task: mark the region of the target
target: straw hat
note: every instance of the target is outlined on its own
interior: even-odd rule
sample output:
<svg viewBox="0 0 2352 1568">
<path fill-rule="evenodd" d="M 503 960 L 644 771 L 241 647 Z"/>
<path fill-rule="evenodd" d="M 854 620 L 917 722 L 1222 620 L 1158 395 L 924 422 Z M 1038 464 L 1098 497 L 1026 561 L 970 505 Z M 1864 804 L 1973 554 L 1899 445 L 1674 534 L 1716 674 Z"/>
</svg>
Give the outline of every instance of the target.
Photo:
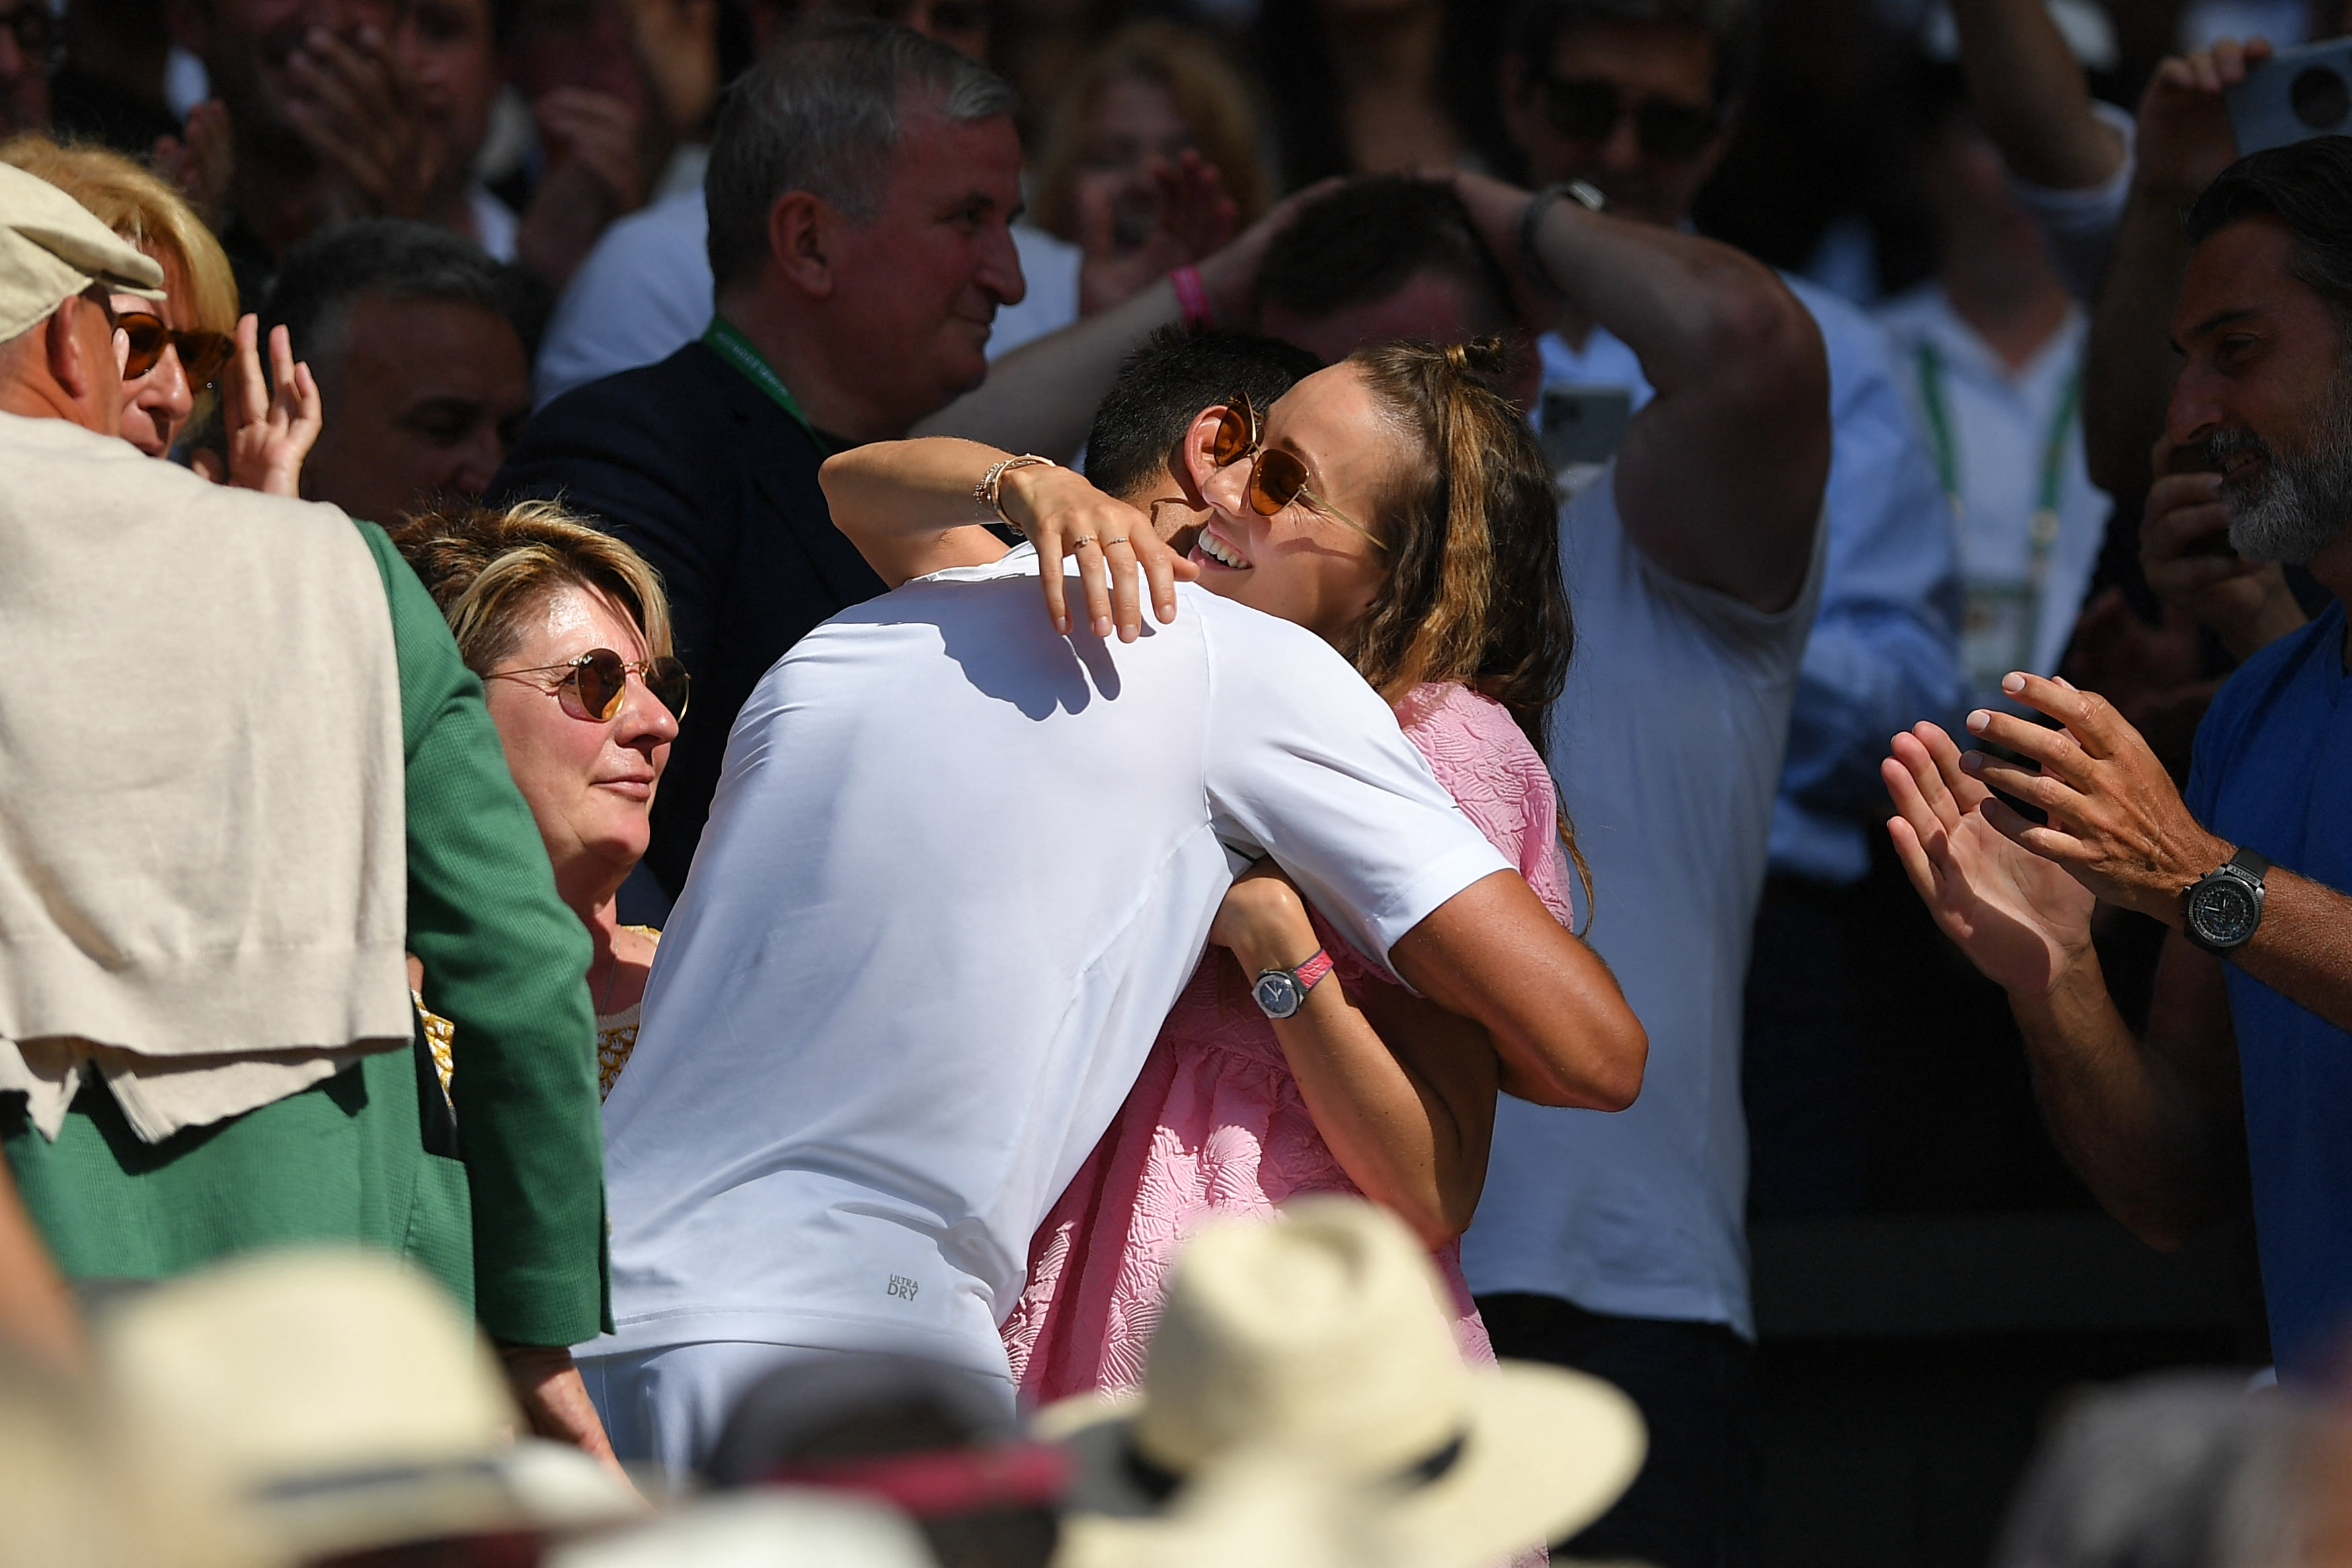
<svg viewBox="0 0 2352 1568">
<path fill-rule="evenodd" d="M 1643 1423 L 1630 1400 L 1604 1382 L 1524 1362 L 1475 1370 L 1463 1363 L 1426 1251 L 1394 1215 L 1361 1200 L 1320 1196 L 1290 1204 L 1278 1223 L 1228 1222 L 1202 1227 L 1178 1257 L 1139 1394 L 1086 1395 L 1048 1407 L 1035 1418 L 1041 1435 L 1066 1444 L 1079 1468 L 1070 1511 L 1141 1520 L 1159 1515 L 1183 1482 L 1221 1458 L 1252 1447 L 1308 1456 L 1330 1475 L 1381 1498 L 1380 1530 L 1397 1562 L 1416 1568 L 1469 1568 L 1569 1534 L 1598 1516 L 1633 1479 L 1645 1448 Z"/>
<path fill-rule="evenodd" d="M 510 1436 L 520 1423 L 496 1361 L 472 1327 L 436 1286 L 379 1257 L 319 1248 L 251 1256 L 159 1287 L 117 1306 L 100 1324 L 100 1367 L 127 1418 L 168 1445 L 178 1458 L 244 1498 L 289 1551 L 304 1558 L 463 1533 L 585 1527 L 642 1513 L 643 1505 L 625 1486 L 575 1447 Z"/>
<path fill-rule="evenodd" d="M 612 1532 L 560 1549 L 547 1559 L 547 1568 L 937 1568 L 936 1561 L 911 1523 L 879 1504 L 824 1493 L 763 1489 L 693 1503 L 638 1529 Z"/>
<path fill-rule="evenodd" d="M 57 186 L 11 165 L 0 164 L 0 342 L 14 338 L 50 314 L 64 300 L 97 283 L 151 300 L 161 300 L 163 276 L 160 266 L 119 237 L 93 215 Z"/>
</svg>

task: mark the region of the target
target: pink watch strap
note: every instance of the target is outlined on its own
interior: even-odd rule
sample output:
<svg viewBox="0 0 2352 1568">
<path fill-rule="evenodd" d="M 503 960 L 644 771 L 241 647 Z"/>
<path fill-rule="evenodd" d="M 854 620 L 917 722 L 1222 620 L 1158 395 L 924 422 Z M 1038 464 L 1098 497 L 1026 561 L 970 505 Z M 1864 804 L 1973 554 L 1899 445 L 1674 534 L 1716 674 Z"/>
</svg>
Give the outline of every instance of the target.
<svg viewBox="0 0 2352 1568">
<path fill-rule="evenodd" d="M 1302 997 L 1333 969 L 1334 962 L 1326 949 L 1318 948 L 1316 953 L 1294 971 Z"/>
</svg>

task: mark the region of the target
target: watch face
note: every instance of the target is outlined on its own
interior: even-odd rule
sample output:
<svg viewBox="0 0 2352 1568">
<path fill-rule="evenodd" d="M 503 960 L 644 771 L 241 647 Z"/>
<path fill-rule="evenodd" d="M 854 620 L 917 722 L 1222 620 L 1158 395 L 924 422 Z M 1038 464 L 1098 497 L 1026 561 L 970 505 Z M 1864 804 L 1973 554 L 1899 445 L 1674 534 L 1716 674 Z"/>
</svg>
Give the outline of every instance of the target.
<svg viewBox="0 0 2352 1568">
<path fill-rule="evenodd" d="M 2259 910 L 2252 889 L 2235 878 L 2222 877 L 2199 883 L 2189 902 L 2189 918 L 2204 942 L 2217 947 L 2235 946 L 2249 939 L 2258 922 Z"/>
<path fill-rule="evenodd" d="M 1299 1009 L 1301 997 L 1295 977 L 1287 972 L 1273 972 L 1260 975 L 1253 988 L 1253 994 L 1265 1014 L 1271 1018 L 1288 1018 Z"/>
</svg>

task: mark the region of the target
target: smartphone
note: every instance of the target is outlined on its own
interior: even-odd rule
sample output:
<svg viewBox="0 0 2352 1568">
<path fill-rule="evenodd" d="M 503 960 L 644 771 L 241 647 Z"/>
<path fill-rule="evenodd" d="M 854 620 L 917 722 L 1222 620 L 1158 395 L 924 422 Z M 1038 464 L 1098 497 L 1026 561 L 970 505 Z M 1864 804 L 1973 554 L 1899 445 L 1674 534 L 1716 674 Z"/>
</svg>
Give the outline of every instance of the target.
<svg viewBox="0 0 2352 1568">
<path fill-rule="evenodd" d="M 1613 455 L 1632 416 L 1632 394 L 1622 386 L 1556 385 L 1544 388 L 1539 404 L 1541 446 L 1555 472 L 1577 465 L 1605 464 Z"/>
<path fill-rule="evenodd" d="M 2352 133 L 2352 37 L 2332 38 L 2280 51 L 2268 59 L 2248 67 L 2243 81 L 2227 90 L 2227 107 L 2241 155 L 2322 135 Z"/>
</svg>

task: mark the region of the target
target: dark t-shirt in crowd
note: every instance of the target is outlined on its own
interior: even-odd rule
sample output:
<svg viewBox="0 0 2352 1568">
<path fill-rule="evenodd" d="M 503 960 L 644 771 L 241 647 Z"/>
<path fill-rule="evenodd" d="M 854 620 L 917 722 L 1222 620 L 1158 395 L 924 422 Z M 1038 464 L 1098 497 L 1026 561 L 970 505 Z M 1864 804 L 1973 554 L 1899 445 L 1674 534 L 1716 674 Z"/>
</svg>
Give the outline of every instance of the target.
<svg viewBox="0 0 2352 1568">
<path fill-rule="evenodd" d="M 2327 1359 L 2352 1321 L 2352 1037 L 2231 964 L 2223 966 L 2241 1065 L 2258 1246 L 2274 1355 L 2283 1379 L 2311 1384 L 2326 1375 Z M 2301 630 L 2256 653 L 2221 690 L 2199 730 L 2186 800 L 2209 830 L 2327 887 L 2352 890 L 2352 710 L 2345 706 L 2344 612 L 2339 603 Z"/>
<path fill-rule="evenodd" d="M 818 439 L 743 374 L 698 341 L 662 362 L 593 382 L 551 402 L 528 423 L 488 493 L 495 505 L 533 497 L 557 499 L 635 547 L 659 571 L 668 595 L 677 652 L 692 676 L 691 699 L 654 805 L 648 866 L 672 898 L 681 890 L 718 783 L 729 732 L 746 698 L 765 671 L 818 622 L 884 591 L 883 583 L 832 521 L 816 475 L 824 455 Z"/>
</svg>

